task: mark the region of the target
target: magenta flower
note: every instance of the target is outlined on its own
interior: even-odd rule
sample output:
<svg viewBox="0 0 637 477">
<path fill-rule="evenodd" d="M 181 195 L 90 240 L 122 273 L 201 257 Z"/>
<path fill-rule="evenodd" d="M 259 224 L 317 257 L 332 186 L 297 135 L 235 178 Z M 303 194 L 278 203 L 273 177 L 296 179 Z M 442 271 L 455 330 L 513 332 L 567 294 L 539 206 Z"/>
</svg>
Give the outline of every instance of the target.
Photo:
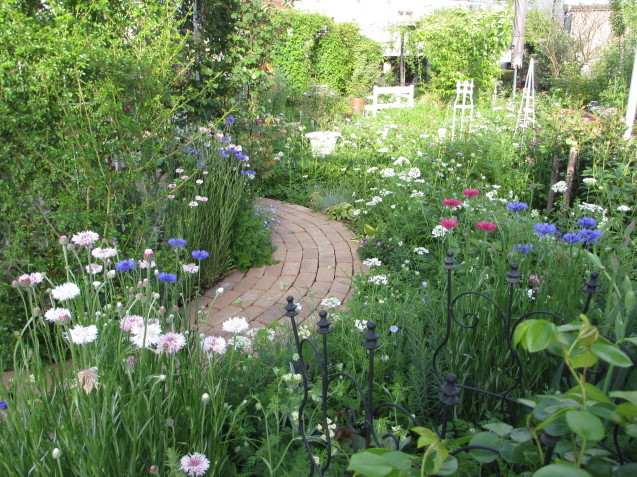
<svg viewBox="0 0 637 477">
<path fill-rule="evenodd" d="M 456 220 L 452 219 L 443 219 L 439 224 L 447 229 L 451 229 L 457 226 L 458 222 Z"/>
<path fill-rule="evenodd" d="M 443 203 L 445 206 L 452 207 L 457 207 L 461 205 L 462 203 L 462 201 L 457 199 L 443 199 Z"/>
<path fill-rule="evenodd" d="M 495 230 L 497 227 L 496 223 L 485 221 L 481 221 L 476 224 L 476 228 L 486 231 L 491 231 Z"/>
<path fill-rule="evenodd" d="M 479 189 L 465 189 L 463 192 L 464 195 L 468 197 L 476 196 L 479 195 Z"/>
</svg>

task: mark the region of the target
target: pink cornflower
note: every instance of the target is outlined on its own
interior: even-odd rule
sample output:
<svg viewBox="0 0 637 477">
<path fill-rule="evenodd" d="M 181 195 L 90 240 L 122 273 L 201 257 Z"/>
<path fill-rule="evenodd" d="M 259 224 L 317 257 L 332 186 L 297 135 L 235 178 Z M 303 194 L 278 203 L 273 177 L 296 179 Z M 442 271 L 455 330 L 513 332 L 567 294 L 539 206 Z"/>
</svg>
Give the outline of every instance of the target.
<svg viewBox="0 0 637 477">
<path fill-rule="evenodd" d="M 440 226 L 441 225 L 447 229 L 451 229 L 457 226 L 457 221 L 453 219 L 444 219 L 440 222 Z"/>
<path fill-rule="evenodd" d="M 465 189 L 463 192 L 464 195 L 468 197 L 476 196 L 479 195 L 479 189 Z"/>
<path fill-rule="evenodd" d="M 180 470 L 184 472 L 189 476 L 199 477 L 204 475 L 210 466 L 210 462 L 204 454 L 198 453 L 192 453 L 185 456 L 181 458 L 180 464 Z"/>
<path fill-rule="evenodd" d="M 123 317 L 120 321 L 120 327 L 122 330 L 130 332 L 135 327 L 144 327 L 144 318 L 138 315 L 130 315 Z"/>
<path fill-rule="evenodd" d="M 443 204 L 446 206 L 453 207 L 457 207 L 461 205 L 462 203 L 462 201 L 457 199 L 443 199 Z"/>
<path fill-rule="evenodd" d="M 174 171 L 178 174 L 180 174 L 184 172 L 184 169 L 180 168 L 179 168 Z"/>
<path fill-rule="evenodd" d="M 77 245 L 82 246 L 88 246 L 92 245 L 99 240 L 99 235 L 93 231 L 87 230 L 76 234 L 72 236 L 71 241 Z"/>
<path fill-rule="evenodd" d="M 168 196 L 167 194 L 167 199 L 171 199 L 169 200 L 175 199 L 175 195 L 169 194 Z"/>
<path fill-rule="evenodd" d="M 496 223 L 485 221 L 481 221 L 476 224 L 476 228 L 487 231 L 491 231 L 495 230 L 497 227 Z"/>
<path fill-rule="evenodd" d="M 186 264 L 182 265 L 182 267 L 183 271 L 187 273 L 194 274 L 198 272 L 200 267 L 193 263 L 189 263 L 191 264 Z"/>
<path fill-rule="evenodd" d="M 179 178 L 182 180 L 186 180 L 190 177 L 187 175 L 183 175 Z"/>
<path fill-rule="evenodd" d="M 147 259 L 153 258 L 154 256 L 154 251 L 151 249 L 145 249 L 144 253 L 144 257 Z"/>
<path fill-rule="evenodd" d="M 201 202 L 207 202 L 208 200 L 208 198 L 203 196 L 195 196 L 195 200 Z"/>
<path fill-rule="evenodd" d="M 185 336 L 181 334 L 177 333 L 170 332 L 160 336 L 157 345 L 157 350 L 169 354 L 176 353 L 185 346 L 186 342 Z"/>
<path fill-rule="evenodd" d="M 177 185 L 173 183 L 169 184 L 168 187 L 169 189 L 173 189 L 177 188 Z"/>
<path fill-rule="evenodd" d="M 226 340 L 222 337 L 211 336 L 207 336 L 202 343 L 202 351 L 206 353 L 210 353 L 211 352 L 219 354 L 223 354 L 226 352 L 227 344 Z"/>
<path fill-rule="evenodd" d="M 114 248 L 105 248 L 97 247 L 91 251 L 91 255 L 96 258 L 103 260 L 106 260 L 113 257 L 117 255 L 117 250 Z"/>
<path fill-rule="evenodd" d="M 199 185 L 203 184 L 203 180 L 199 179 L 194 182 Z"/>
<path fill-rule="evenodd" d="M 103 266 L 96 263 L 90 263 L 92 264 L 85 266 L 87 273 L 93 274 L 97 274 L 101 272 L 103 270 Z"/>
</svg>

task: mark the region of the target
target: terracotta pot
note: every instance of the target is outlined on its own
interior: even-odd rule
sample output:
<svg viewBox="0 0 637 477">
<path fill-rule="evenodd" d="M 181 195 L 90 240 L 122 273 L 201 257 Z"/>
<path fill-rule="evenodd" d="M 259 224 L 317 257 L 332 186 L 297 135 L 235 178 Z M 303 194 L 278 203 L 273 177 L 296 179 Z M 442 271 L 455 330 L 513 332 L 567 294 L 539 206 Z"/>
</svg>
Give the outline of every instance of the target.
<svg viewBox="0 0 637 477">
<path fill-rule="evenodd" d="M 350 102 L 352 110 L 352 113 L 358 115 L 362 115 L 364 111 L 364 107 L 366 102 L 366 98 L 356 97 L 350 97 Z"/>
</svg>

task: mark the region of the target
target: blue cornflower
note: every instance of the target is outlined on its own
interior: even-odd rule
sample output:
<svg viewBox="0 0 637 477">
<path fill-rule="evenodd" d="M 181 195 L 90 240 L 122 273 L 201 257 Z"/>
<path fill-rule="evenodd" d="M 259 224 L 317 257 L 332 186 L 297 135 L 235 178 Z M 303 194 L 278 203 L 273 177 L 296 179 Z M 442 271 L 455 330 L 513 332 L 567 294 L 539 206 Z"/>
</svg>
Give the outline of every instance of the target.
<svg viewBox="0 0 637 477">
<path fill-rule="evenodd" d="M 172 238 L 168 240 L 168 244 L 171 246 L 176 247 L 183 247 L 188 242 L 184 239 L 178 238 Z"/>
<path fill-rule="evenodd" d="M 508 202 L 507 207 L 509 210 L 514 211 L 518 216 L 520 210 L 524 210 L 528 209 L 528 205 L 526 203 L 518 202 Z"/>
<path fill-rule="evenodd" d="M 241 175 L 256 175 L 256 172 L 251 170 L 245 170 L 240 172 Z"/>
<path fill-rule="evenodd" d="M 240 160 L 244 161 L 248 159 L 248 156 L 244 153 L 240 151 L 236 151 L 238 152 L 235 152 L 235 157 L 239 160 Z"/>
<path fill-rule="evenodd" d="M 204 167 L 206 166 L 205 163 L 201 162 L 196 163 L 196 166 L 199 167 Z"/>
<path fill-rule="evenodd" d="M 221 142 L 224 143 L 230 143 L 231 141 L 231 137 L 225 136 L 227 137 L 222 137 Z"/>
<path fill-rule="evenodd" d="M 170 283 L 171 282 L 176 282 L 178 277 L 174 274 L 162 272 L 157 275 L 158 279 L 164 282 Z"/>
<path fill-rule="evenodd" d="M 219 153 L 220 153 L 221 156 L 225 158 L 229 158 L 230 156 L 229 152 L 227 150 L 223 149 L 221 149 Z"/>
<path fill-rule="evenodd" d="M 115 267 L 117 271 L 123 272 L 128 271 L 136 267 L 136 261 L 133 259 L 126 259 L 116 263 Z"/>
<path fill-rule="evenodd" d="M 516 244 L 513 248 L 514 251 L 519 252 L 523 254 L 526 254 L 534 251 L 533 250 L 534 245 L 532 243 L 528 243 L 526 244 Z"/>
<path fill-rule="evenodd" d="M 199 260 L 203 260 L 209 257 L 209 253 L 207 251 L 201 250 L 194 250 L 196 251 L 192 251 L 191 255 L 196 259 Z"/>
<path fill-rule="evenodd" d="M 236 122 L 236 118 L 233 116 L 232 115 L 228 115 L 226 118 L 225 124 L 227 125 L 231 125 L 235 123 Z"/>
<path fill-rule="evenodd" d="M 198 150 L 195 149 L 187 146 L 185 146 L 184 148 L 183 146 L 183 151 L 187 152 L 194 155 L 198 154 Z"/>
<path fill-rule="evenodd" d="M 582 241 L 582 239 L 579 234 L 575 233 L 567 233 L 562 236 L 563 240 L 569 244 L 578 243 Z"/>
<path fill-rule="evenodd" d="M 8 409 L 8 403 L 5 401 L 0 401 L 0 411 L 4 411 L 4 410 Z"/>
<path fill-rule="evenodd" d="M 558 228 L 554 225 L 549 223 L 538 223 L 534 225 L 534 232 L 542 237 L 544 237 L 548 235 L 553 235 L 556 233 L 557 229 Z"/>
<path fill-rule="evenodd" d="M 595 227 L 597 225 L 597 221 L 593 218 L 587 217 L 585 217 L 581 219 L 576 222 L 582 227 L 589 228 Z"/>
<path fill-rule="evenodd" d="M 459 152 L 458 153 L 457 151 L 456 156 L 463 156 L 463 153 Z"/>
<path fill-rule="evenodd" d="M 578 232 L 582 242 L 587 245 L 591 244 L 597 244 L 598 240 L 602 234 L 600 230 L 594 229 L 583 229 Z"/>
</svg>

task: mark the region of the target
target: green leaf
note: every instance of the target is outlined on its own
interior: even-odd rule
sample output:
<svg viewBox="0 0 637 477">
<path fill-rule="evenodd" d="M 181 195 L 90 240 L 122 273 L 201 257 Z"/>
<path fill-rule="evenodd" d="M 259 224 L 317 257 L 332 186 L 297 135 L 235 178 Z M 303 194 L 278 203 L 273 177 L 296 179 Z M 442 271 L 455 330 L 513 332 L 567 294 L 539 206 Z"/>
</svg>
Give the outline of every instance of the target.
<svg viewBox="0 0 637 477">
<path fill-rule="evenodd" d="M 586 251 L 587 256 L 588 258 L 595 267 L 600 270 L 604 268 L 601 262 L 601 258 L 594 254 L 589 251 Z"/>
<path fill-rule="evenodd" d="M 630 367 L 632 363 L 629 357 L 625 353 L 615 346 L 602 343 L 594 343 L 590 346 L 592 351 L 603 360 L 618 367 Z"/>
<path fill-rule="evenodd" d="M 370 450 L 365 451 L 354 454 L 350 460 L 348 470 L 354 471 L 368 477 L 387 477 L 394 471 L 394 467 L 387 461 L 383 455 L 378 455 Z M 381 449 L 385 451 L 389 449 Z"/>
<path fill-rule="evenodd" d="M 611 403 L 610 399 L 601 391 L 597 387 L 592 384 L 587 382 L 585 385 L 585 389 L 587 398 L 598 402 Z M 564 394 L 567 395 L 573 395 L 579 397 L 583 395 L 581 387 L 579 385 L 572 388 Z"/>
<path fill-rule="evenodd" d="M 526 463 L 526 459 L 524 454 L 524 450 L 523 446 L 519 443 L 514 442 L 510 441 L 503 441 L 500 446 L 499 450 L 501 455 L 507 462 L 517 464 L 521 464 Z"/>
<path fill-rule="evenodd" d="M 453 456 L 447 456 L 446 460 L 443 462 L 442 466 L 438 469 L 437 474 L 438 475 L 444 476 L 448 475 L 452 475 L 457 472 L 458 468 L 458 463 L 457 459 Z"/>
<path fill-rule="evenodd" d="M 578 468 L 573 465 L 563 464 L 551 464 L 540 469 L 533 474 L 533 477 L 557 477 L 555 476 L 564 477 L 591 477 L 591 474 L 582 469 Z"/>
<path fill-rule="evenodd" d="M 489 423 L 491 424 L 486 424 L 482 426 L 484 428 L 496 434 L 501 437 L 504 437 L 509 434 L 512 430 L 514 426 L 504 423 Z"/>
<path fill-rule="evenodd" d="M 597 355 L 588 351 L 584 349 L 580 349 L 575 352 L 571 354 L 571 363 L 574 368 L 579 368 L 590 367 L 597 363 L 599 359 Z"/>
<path fill-rule="evenodd" d="M 613 391 L 609 393 L 609 395 L 614 398 L 619 398 L 628 401 L 634 405 L 637 406 L 637 391 Z"/>
<path fill-rule="evenodd" d="M 626 417 L 637 418 L 637 406 L 631 403 L 622 403 L 616 407 L 616 411 L 618 414 Z"/>
<path fill-rule="evenodd" d="M 421 427 L 416 427 L 411 430 L 415 432 L 421 437 L 418 438 L 417 447 L 420 448 L 429 445 L 438 440 L 438 436 L 431 430 L 427 428 Z"/>
<path fill-rule="evenodd" d="M 555 325 L 554 325 L 546 320 L 538 320 L 530 326 L 527 331 L 525 337 L 525 344 L 529 352 L 535 352 L 544 350 L 555 338 Z"/>
<path fill-rule="evenodd" d="M 473 437 L 469 443 L 470 446 L 482 446 L 494 448 L 497 451 L 499 450 L 500 442 L 500 438 L 495 434 L 491 432 L 482 432 L 473 436 Z M 480 449 L 471 449 L 469 452 L 472 457 L 481 463 L 487 463 L 492 462 L 498 458 L 498 452 L 493 452 L 491 451 Z"/>
<path fill-rule="evenodd" d="M 520 323 L 515 329 L 513 340 L 513 346 L 516 347 L 521 343 L 524 348 L 525 342 L 523 339 L 526 333 L 531 325 L 539 320 L 530 319 L 532 320 L 527 320 Z"/>
<path fill-rule="evenodd" d="M 589 440 L 599 440 L 603 439 L 605 432 L 604 426 L 602 422 L 598 417 L 587 411 L 573 410 L 566 411 L 566 421 L 570 429 L 582 438 Z"/>
<path fill-rule="evenodd" d="M 517 442 L 522 443 L 528 442 L 532 439 L 532 435 L 530 431 L 526 428 L 516 428 L 511 431 L 510 435 L 511 439 Z"/>
<path fill-rule="evenodd" d="M 625 433 L 630 436 L 634 438 L 637 438 L 637 424 L 628 424 L 624 429 Z"/>
</svg>

